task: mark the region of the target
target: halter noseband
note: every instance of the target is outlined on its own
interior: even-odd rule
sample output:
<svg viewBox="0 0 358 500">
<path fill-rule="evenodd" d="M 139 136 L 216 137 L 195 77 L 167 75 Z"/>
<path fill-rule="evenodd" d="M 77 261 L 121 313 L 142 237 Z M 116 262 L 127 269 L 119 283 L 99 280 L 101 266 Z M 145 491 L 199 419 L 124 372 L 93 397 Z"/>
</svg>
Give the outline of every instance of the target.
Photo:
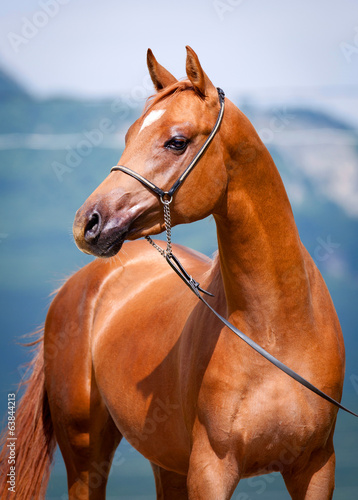
<svg viewBox="0 0 358 500">
<path fill-rule="evenodd" d="M 190 163 L 185 170 L 169 190 L 165 191 L 158 187 L 153 183 L 134 171 L 125 166 L 119 165 L 112 167 L 111 172 L 116 171 L 121 171 L 133 177 L 160 197 L 161 201 L 166 200 L 171 201 L 174 194 L 181 185 L 205 152 L 218 130 L 222 121 L 225 105 L 225 94 L 223 90 L 217 87 L 220 105 L 220 110 L 215 124 L 210 134 L 201 148 Z"/>
</svg>

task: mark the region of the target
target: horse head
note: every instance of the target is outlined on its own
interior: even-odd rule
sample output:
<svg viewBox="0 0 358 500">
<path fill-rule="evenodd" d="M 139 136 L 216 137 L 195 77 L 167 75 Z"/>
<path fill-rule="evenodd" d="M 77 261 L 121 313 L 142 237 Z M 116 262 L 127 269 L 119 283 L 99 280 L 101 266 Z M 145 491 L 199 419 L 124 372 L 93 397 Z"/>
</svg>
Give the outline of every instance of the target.
<svg viewBox="0 0 358 500">
<path fill-rule="evenodd" d="M 213 128 L 220 109 L 220 101 L 217 90 L 204 72 L 194 51 L 187 46 L 186 70 L 188 79 L 180 82 L 157 61 L 149 48 L 147 55 L 147 62 L 150 75 L 157 93 L 148 103 L 139 119 L 132 124 L 125 137 L 125 147 L 119 163 L 167 192 L 198 152 Z M 164 230 L 163 214 L 160 199 L 146 185 L 118 170 L 111 172 L 108 176 L 90 196 L 76 214 L 73 229 L 76 244 L 84 252 L 103 257 L 110 257 L 117 253 L 126 239 L 135 239 L 151 234 L 158 234 Z M 181 187 L 176 191 L 171 204 L 172 225 L 186 223 L 201 219 L 218 210 L 226 189 L 227 177 L 219 133 Z"/>
</svg>

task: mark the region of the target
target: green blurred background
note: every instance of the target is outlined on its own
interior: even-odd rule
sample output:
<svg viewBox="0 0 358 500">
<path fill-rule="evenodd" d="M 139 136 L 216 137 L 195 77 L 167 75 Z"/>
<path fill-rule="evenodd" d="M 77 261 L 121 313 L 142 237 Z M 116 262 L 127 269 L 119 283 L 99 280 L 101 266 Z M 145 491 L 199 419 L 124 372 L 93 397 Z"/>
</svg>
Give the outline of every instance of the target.
<svg viewBox="0 0 358 500">
<path fill-rule="evenodd" d="M 312 12 L 307 2 L 299 10 L 297 2 L 292 2 L 291 11 L 280 1 L 270 1 L 272 18 L 282 22 L 264 29 L 265 13 L 261 15 L 244 53 L 237 30 L 255 19 L 255 2 L 199 2 L 193 10 L 187 37 L 183 35 L 179 21 L 186 19 L 181 12 L 174 26 L 169 13 L 163 14 L 163 2 L 149 2 L 153 10 L 140 12 L 144 4 L 134 1 L 131 8 L 103 1 L 103 25 L 97 26 L 92 37 L 86 28 L 94 26 L 94 2 L 58 2 L 59 9 L 33 37 L 25 37 L 26 19 L 33 23 L 50 3 L 19 1 L 17 8 L 3 7 L 2 23 L 7 22 L 0 62 L 0 140 L 0 191 L 1 195 L 0 254 L 1 335 L 0 340 L 0 411 L 5 416 L 8 392 L 12 392 L 23 375 L 21 365 L 29 359 L 29 352 L 17 343 L 23 335 L 34 330 L 44 322 L 51 294 L 71 274 L 90 260 L 75 247 L 71 231 L 74 213 L 122 155 L 124 132 L 139 115 L 148 95 L 153 91 L 145 75 L 145 51 L 148 45 L 162 47 L 160 28 L 173 35 L 172 46 L 163 47 L 161 62 L 173 71 L 180 67 L 179 77 L 184 75 L 184 45 L 188 40 L 208 64 L 216 69 L 214 75 L 205 67 L 214 83 L 224 87 L 228 95 L 249 117 L 269 149 L 280 171 L 290 198 L 301 237 L 327 282 L 343 328 L 347 351 L 347 364 L 343 403 L 358 411 L 357 314 L 358 294 L 358 86 L 358 29 L 351 20 L 356 11 L 352 2 L 341 2 L 342 24 L 332 22 L 338 18 L 331 2 L 317 2 L 315 9 L 326 16 L 319 41 L 308 18 Z M 108 487 L 108 498 L 155 499 L 154 484 L 149 464 L 125 442 L 118 448 Z M 336 500 L 358 498 L 358 421 L 340 411 L 335 439 L 337 455 Z M 174 240 L 211 256 L 217 247 L 214 222 L 210 219 L 174 229 Z M 263 499 L 287 499 L 288 495 L 278 473 L 242 482 L 233 496 L 236 500 Z M 111 13 L 116 14 L 119 23 L 131 24 L 133 31 L 124 26 L 118 59 L 132 58 L 136 63 L 117 69 L 118 93 L 107 83 L 103 67 L 113 72 L 113 53 L 99 41 L 111 22 Z M 265 65 L 268 60 L 278 74 L 278 62 L 283 62 L 282 76 L 290 73 L 290 67 L 297 66 L 304 76 L 296 85 L 288 78 L 282 85 L 267 71 L 261 88 L 252 89 L 246 75 L 252 69 L 252 78 L 258 80 L 257 64 Z M 50 500 L 65 500 L 67 496 L 65 470 L 58 452 L 47 496 Z M 236 84 L 228 69 L 243 66 L 242 74 L 245 85 Z M 267 40 L 278 25 L 282 30 L 274 51 Z M 311 56 L 316 49 L 327 55 L 327 60 L 317 59 L 318 71 Z M 221 34 L 216 42 L 206 30 L 209 22 Z M 170 51 L 179 52 L 175 44 L 180 44 L 180 61 L 172 61 Z M 9 37 L 9 32 L 22 37 L 28 42 Z M 332 23 L 336 26 L 336 39 L 329 30 Z M 83 75 L 82 69 L 92 67 L 91 75 Z M 134 80 L 125 80 L 126 73 L 134 73 Z M 189 9 L 191 3 L 185 0 L 181 7 Z M 152 29 L 150 19 L 157 30 L 154 39 Z M 94 35 L 97 42 L 95 51 L 91 42 Z M 86 57 L 78 59 L 80 47 Z M 295 13 L 302 22 L 295 26 Z M 293 54 L 301 55 L 293 64 Z M 69 70 L 65 76 L 58 69 Z M 79 68 L 74 78 L 73 68 Z M 140 49 L 141 59 L 135 58 Z"/>
</svg>

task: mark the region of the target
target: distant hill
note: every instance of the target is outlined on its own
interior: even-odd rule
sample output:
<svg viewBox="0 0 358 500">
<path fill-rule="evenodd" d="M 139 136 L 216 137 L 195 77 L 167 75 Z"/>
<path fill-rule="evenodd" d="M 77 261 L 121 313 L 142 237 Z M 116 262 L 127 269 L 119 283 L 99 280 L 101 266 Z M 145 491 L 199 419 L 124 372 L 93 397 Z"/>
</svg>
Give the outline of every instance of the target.
<svg viewBox="0 0 358 500">
<path fill-rule="evenodd" d="M 23 86 L 19 83 L 4 70 L 0 66 L 0 94 L 2 97 L 7 96 L 7 97 L 11 96 L 16 96 L 29 97 L 29 95 Z"/>
</svg>

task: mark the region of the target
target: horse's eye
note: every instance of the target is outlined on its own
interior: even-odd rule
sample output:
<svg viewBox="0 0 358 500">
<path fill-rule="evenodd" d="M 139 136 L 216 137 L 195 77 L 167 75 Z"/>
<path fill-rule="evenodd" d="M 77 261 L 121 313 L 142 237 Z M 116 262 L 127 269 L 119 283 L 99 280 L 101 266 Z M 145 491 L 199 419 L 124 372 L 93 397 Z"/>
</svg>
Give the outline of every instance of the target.
<svg viewBox="0 0 358 500">
<path fill-rule="evenodd" d="M 165 143 L 165 147 L 172 150 L 177 151 L 183 152 L 186 148 L 188 144 L 189 140 L 184 137 L 179 136 L 175 136 L 169 140 Z"/>
</svg>

